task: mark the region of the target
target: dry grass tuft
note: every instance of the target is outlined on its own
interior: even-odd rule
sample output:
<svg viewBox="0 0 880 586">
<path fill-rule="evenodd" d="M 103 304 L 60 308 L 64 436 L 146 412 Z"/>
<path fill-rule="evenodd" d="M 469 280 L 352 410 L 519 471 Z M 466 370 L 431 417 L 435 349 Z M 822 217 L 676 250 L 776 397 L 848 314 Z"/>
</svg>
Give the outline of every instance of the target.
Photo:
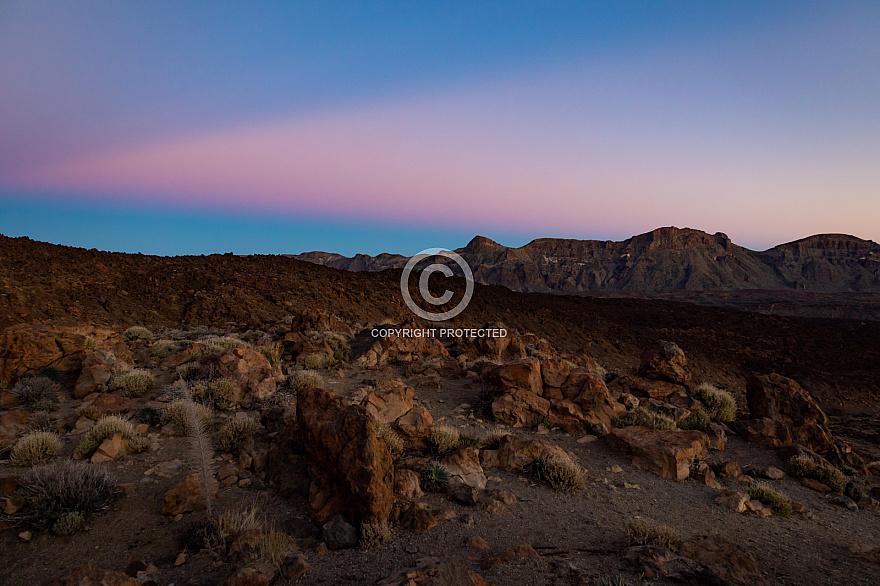
<svg viewBox="0 0 880 586">
<path fill-rule="evenodd" d="M 406 441 L 389 423 L 379 422 L 376 427 L 377 434 L 385 443 L 392 455 L 398 455 L 403 454 L 406 448 Z"/>
<path fill-rule="evenodd" d="M 177 342 L 167 339 L 160 339 L 151 345 L 151 353 L 160 360 L 177 351 L 179 347 Z"/>
<path fill-rule="evenodd" d="M 282 347 L 279 343 L 266 340 L 259 342 L 256 348 L 259 351 L 265 356 L 274 372 L 280 372 L 281 366 Z"/>
<path fill-rule="evenodd" d="M 642 426 L 657 430 L 666 431 L 674 431 L 678 429 L 674 420 L 667 416 L 639 407 L 638 407 L 633 410 L 628 411 L 613 419 L 612 424 L 616 428 L 631 426 Z"/>
<path fill-rule="evenodd" d="M 793 511 L 792 506 L 788 498 L 774 490 L 764 483 L 755 483 L 749 486 L 748 491 L 750 498 L 757 500 L 770 507 L 774 514 L 784 517 L 788 517 Z"/>
<path fill-rule="evenodd" d="M 26 503 L 19 518 L 24 521 L 32 523 L 40 527 L 51 527 L 63 517 L 71 513 L 78 513 L 86 518 L 99 511 L 105 509 L 117 494 L 115 479 L 106 467 L 92 465 L 88 463 L 63 460 L 29 469 L 20 479 L 18 493 Z"/>
<path fill-rule="evenodd" d="M 279 569 L 285 557 L 297 549 L 296 541 L 286 534 L 278 531 L 260 516 L 256 507 L 225 512 L 212 519 L 206 532 L 205 542 L 206 548 L 222 558 L 234 558 L 238 563 L 251 564 L 263 562 L 268 563 Z M 248 539 L 246 544 L 236 544 L 236 536 L 250 533 L 256 534 L 253 539 Z"/>
<path fill-rule="evenodd" d="M 693 397 L 699 400 L 706 405 L 707 412 L 711 420 L 716 422 L 729 423 L 735 419 L 736 413 L 736 404 L 734 398 L 729 392 L 720 389 L 708 383 L 703 383 L 691 392 Z"/>
<path fill-rule="evenodd" d="M 59 436 L 53 432 L 43 431 L 37 431 L 26 434 L 16 443 L 11 453 L 10 462 L 14 466 L 29 467 L 48 462 L 60 453 L 62 446 Z"/>
<path fill-rule="evenodd" d="M 562 492 L 571 493 L 582 492 L 586 487 L 586 471 L 579 465 L 564 458 L 557 456 L 549 455 L 540 460 L 537 467 L 539 476 L 546 481 L 555 489 Z"/>
<path fill-rule="evenodd" d="M 297 393 L 307 388 L 315 387 L 319 388 L 323 387 L 323 380 L 320 374 L 314 370 L 308 369 L 293 371 L 288 377 L 288 383 L 291 389 Z"/>
<path fill-rule="evenodd" d="M 696 406 L 691 410 L 690 414 L 680 419 L 677 423 L 677 428 L 684 430 L 702 430 L 709 426 L 711 422 L 711 418 L 705 410 L 698 406 Z"/>
<path fill-rule="evenodd" d="M 154 376 L 148 371 L 140 369 L 132 369 L 130 370 L 122 370 L 113 372 L 108 385 L 111 391 L 121 391 L 121 394 L 127 397 L 138 397 L 142 395 L 152 388 L 154 384 Z"/>
<path fill-rule="evenodd" d="M 626 530 L 627 541 L 629 546 L 649 545 L 671 549 L 676 549 L 680 542 L 680 537 L 677 531 L 673 528 L 666 525 L 658 524 L 644 520 L 633 520 L 627 525 Z"/>
<path fill-rule="evenodd" d="M 74 459 L 83 459 L 91 457 L 105 439 L 113 437 L 116 433 L 121 433 L 123 438 L 131 441 L 139 438 L 132 423 L 122 417 L 115 415 L 111 415 L 100 418 L 87 433 L 83 439 L 75 449 L 74 454 Z"/>
<path fill-rule="evenodd" d="M 452 450 L 459 446 L 460 434 L 459 430 L 451 426 L 443 425 L 434 427 L 429 437 L 429 441 L 437 453 L 444 453 Z"/>
<path fill-rule="evenodd" d="M 219 451 L 233 453 L 237 451 L 249 441 L 256 434 L 259 425 L 251 418 L 232 418 L 227 421 L 219 431 L 215 439 L 215 445 Z"/>
<path fill-rule="evenodd" d="M 57 394 L 59 388 L 57 384 L 48 378 L 42 377 L 25 377 L 18 380 L 12 389 L 12 395 L 26 408 L 31 411 L 53 411 L 57 405 Z"/>
<path fill-rule="evenodd" d="M 842 493 L 846 487 L 847 479 L 845 475 L 837 468 L 814 459 L 807 456 L 796 456 L 788 460 L 787 465 L 789 474 L 797 478 L 810 478 L 818 481 L 824 484 L 836 492 Z"/>
<path fill-rule="evenodd" d="M 148 343 L 152 343 L 155 338 L 152 332 L 144 326 L 132 326 L 124 331 L 124 337 L 127 341 L 142 340 Z"/>
<path fill-rule="evenodd" d="M 232 405 L 236 389 L 236 385 L 231 379 L 225 378 L 221 378 L 210 382 L 200 382 L 193 385 L 191 391 L 191 397 L 193 401 L 216 410 L 224 410 L 229 409 Z"/>
<path fill-rule="evenodd" d="M 179 399 L 174 401 L 167 407 L 163 411 L 160 420 L 161 425 L 170 425 L 173 432 L 179 436 L 185 436 L 191 433 L 191 427 L 188 416 L 187 408 L 187 400 Z M 203 425 L 209 426 L 213 419 L 213 410 L 201 404 L 195 404 L 196 415 Z"/>
</svg>

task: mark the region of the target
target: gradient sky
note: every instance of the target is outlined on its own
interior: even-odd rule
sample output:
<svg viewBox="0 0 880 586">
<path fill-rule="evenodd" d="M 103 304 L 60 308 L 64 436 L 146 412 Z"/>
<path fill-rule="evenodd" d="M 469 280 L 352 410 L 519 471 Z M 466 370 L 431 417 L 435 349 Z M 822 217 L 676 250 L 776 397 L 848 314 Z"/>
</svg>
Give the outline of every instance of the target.
<svg viewBox="0 0 880 586">
<path fill-rule="evenodd" d="M 758 250 L 820 232 L 841 232 L 880 241 L 880 4 L 876 2 L 356 2 L 48 2 L 0 1 L 0 233 L 99 249 L 160 254 L 202 253 L 393 252 L 412 254 L 427 247 L 460 247 L 476 233 L 516 246 L 538 237 L 621 239 L 665 225 L 726 232 L 735 242 Z"/>
</svg>

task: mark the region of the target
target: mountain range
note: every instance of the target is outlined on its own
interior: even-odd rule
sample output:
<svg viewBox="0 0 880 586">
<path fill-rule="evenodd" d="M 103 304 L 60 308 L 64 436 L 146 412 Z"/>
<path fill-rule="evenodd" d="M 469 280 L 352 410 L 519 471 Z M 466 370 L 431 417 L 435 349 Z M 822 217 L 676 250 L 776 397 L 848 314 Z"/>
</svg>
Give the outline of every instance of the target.
<svg viewBox="0 0 880 586">
<path fill-rule="evenodd" d="M 880 292 L 880 244 L 844 234 L 819 234 L 761 251 L 754 251 L 735 244 L 723 233 L 712 234 L 689 228 L 664 227 L 620 241 L 610 241 L 540 238 L 518 248 L 507 247 L 482 236 L 476 236 L 465 247 L 456 250 L 469 264 L 478 283 L 504 286 L 514 291 L 560 293 L 706 291 L 772 290 L 796 290 L 823 293 L 854 292 Z M 409 257 L 393 254 L 343 256 L 324 252 L 309 252 L 294 256 L 300 260 L 352 271 L 379 271 L 403 267 Z"/>
</svg>

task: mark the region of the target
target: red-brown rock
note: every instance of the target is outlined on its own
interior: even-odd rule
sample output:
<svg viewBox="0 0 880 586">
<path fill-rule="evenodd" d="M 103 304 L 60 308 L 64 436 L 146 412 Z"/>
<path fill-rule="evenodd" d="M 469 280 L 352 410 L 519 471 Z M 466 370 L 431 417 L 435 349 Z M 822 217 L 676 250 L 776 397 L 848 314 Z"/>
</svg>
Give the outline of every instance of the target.
<svg viewBox="0 0 880 586">
<path fill-rule="evenodd" d="M 754 556 L 745 549 L 724 536 L 717 536 L 697 535 L 683 542 L 680 548 L 680 553 L 709 570 L 717 580 L 709 583 L 722 583 L 734 586 L 759 586 L 765 583 Z"/>
<path fill-rule="evenodd" d="M 501 439 L 497 453 L 498 467 L 510 471 L 519 472 L 526 466 L 546 456 L 554 456 L 571 461 L 570 457 L 562 448 L 541 440 L 533 439 L 511 435 L 506 435 Z"/>
<path fill-rule="evenodd" d="M 183 513 L 192 512 L 205 509 L 207 505 L 204 494 L 201 487 L 201 483 L 197 475 L 194 474 L 187 477 L 179 484 L 166 493 L 162 510 L 163 515 L 174 516 Z M 218 484 L 215 479 L 211 479 L 209 488 L 212 499 L 217 494 Z"/>
<path fill-rule="evenodd" d="M 319 523 L 324 523 L 339 514 L 344 514 L 357 525 L 364 523 L 387 524 L 393 501 L 394 470 L 390 452 L 376 430 L 377 421 L 362 406 L 348 405 L 341 397 L 321 389 L 311 388 L 301 392 L 297 402 L 297 420 L 301 427 L 304 446 L 309 457 L 309 470 L 313 484 L 310 506 Z"/>
<path fill-rule="evenodd" d="M 666 341 L 661 341 L 642 352 L 638 374 L 645 378 L 679 384 L 684 384 L 691 380 L 691 375 L 684 352 L 676 344 Z"/>
<path fill-rule="evenodd" d="M 660 431 L 638 426 L 629 426 L 624 428 L 614 429 L 608 437 L 609 443 L 614 447 L 632 458 L 633 464 L 667 478 L 678 481 L 685 479 L 689 476 L 691 465 L 696 457 L 706 449 L 707 440 L 705 434 L 699 431 Z"/>
<path fill-rule="evenodd" d="M 486 580 L 476 573 L 472 572 L 452 561 L 439 558 L 423 558 L 418 561 L 416 567 L 405 569 L 400 571 L 391 577 L 379 582 L 377 586 L 488 586 Z"/>
<path fill-rule="evenodd" d="M 442 459 L 441 462 L 448 472 L 450 487 L 460 484 L 474 489 L 481 490 L 486 487 L 487 480 L 479 461 L 479 450 L 472 447 L 462 447 Z"/>
</svg>

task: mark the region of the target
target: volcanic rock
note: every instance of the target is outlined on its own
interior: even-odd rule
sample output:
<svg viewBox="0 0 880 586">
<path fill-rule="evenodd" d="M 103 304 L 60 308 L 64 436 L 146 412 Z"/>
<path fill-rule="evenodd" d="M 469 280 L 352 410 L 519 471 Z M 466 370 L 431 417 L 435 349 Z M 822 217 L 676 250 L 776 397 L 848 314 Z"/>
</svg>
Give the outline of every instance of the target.
<svg viewBox="0 0 880 586">
<path fill-rule="evenodd" d="M 696 457 L 706 449 L 707 441 L 705 434 L 699 431 L 659 431 L 640 426 L 630 426 L 612 430 L 608 438 L 610 444 L 632 458 L 633 464 L 667 478 L 678 481 L 685 479 L 689 476 L 691 465 Z"/>
</svg>

